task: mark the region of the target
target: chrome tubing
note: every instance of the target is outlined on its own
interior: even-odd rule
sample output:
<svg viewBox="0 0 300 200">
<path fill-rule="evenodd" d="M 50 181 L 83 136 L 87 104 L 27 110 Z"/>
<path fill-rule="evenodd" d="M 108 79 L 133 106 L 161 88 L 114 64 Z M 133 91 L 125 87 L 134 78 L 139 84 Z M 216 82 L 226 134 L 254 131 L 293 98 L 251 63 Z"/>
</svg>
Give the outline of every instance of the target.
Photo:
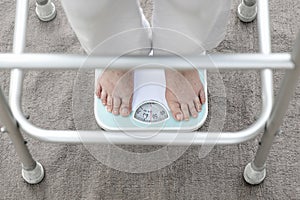
<svg viewBox="0 0 300 200">
<path fill-rule="evenodd" d="M 282 124 L 284 116 L 288 108 L 289 103 L 295 90 L 300 74 L 300 34 L 299 32 L 292 54 L 292 61 L 294 62 L 295 68 L 292 70 L 286 70 L 286 72 L 280 88 L 278 96 L 276 98 L 275 104 L 273 105 L 271 114 L 266 124 L 266 126 L 253 162 L 248 163 L 245 168 L 244 173 L 244 177 L 245 181 L 252 185 L 256 185 L 260 183 L 265 179 L 266 175 L 266 162 L 271 148 L 276 135 L 281 132 L 279 129 Z M 270 41 L 270 37 L 268 11 L 268 2 L 260 0 L 259 3 L 260 10 L 259 11 L 259 17 L 260 19 L 258 25 L 259 25 L 260 33 L 261 51 L 264 53 L 271 53 Z"/>
<path fill-rule="evenodd" d="M 270 118 L 267 122 L 265 132 L 261 140 L 261 144 L 258 149 L 254 162 L 254 166 L 259 170 L 265 167 L 265 163 L 275 137 L 280 131 L 280 126 L 282 125 L 283 119 L 295 90 L 300 76 L 300 34 L 299 32 L 292 54 L 292 58 L 295 64 L 295 69 L 286 71 L 284 78 L 281 84 L 280 90 L 275 102 Z"/>
<path fill-rule="evenodd" d="M 258 0 L 258 30 L 259 36 L 260 52 L 264 54 L 270 54 L 271 52 L 271 43 L 270 28 L 269 11 L 268 0 Z M 264 159 L 263 165 L 257 165 L 256 158 L 263 154 L 262 153 L 259 149 L 256 154 L 256 157 L 252 165 L 252 167 L 259 171 L 263 169 L 265 164 L 266 159 L 265 161 Z M 266 70 L 262 71 L 266 77 L 270 77 L 269 84 L 272 84 L 272 89 L 273 87 L 272 74 L 272 70 Z M 270 100 L 270 104 L 272 104 L 272 112 L 273 110 L 274 99 L 273 97 L 271 102 Z M 267 132 L 265 126 L 264 135 L 261 137 L 263 138 L 265 137 Z M 274 96 L 273 92 L 273 88 L 272 91 L 272 97 Z M 268 141 L 273 142 L 273 139 Z"/>
<path fill-rule="evenodd" d="M 9 136 L 14 146 L 22 164 L 22 170 L 32 170 L 36 168 L 36 161 L 34 161 L 27 147 L 20 131 L 16 120 L 15 120 L 3 94 L 0 90 L 0 111 L 1 115 L 0 117 L 3 122 Z M 25 47 L 25 37 L 27 17 L 28 5 L 28 1 L 17 1 L 15 21 L 16 25 L 15 24 L 13 52 L 17 54 L 21 53 Z"/>
<path fill-rule="evenodd" d="M 217 54 L 193 56 L 189 56 L 182 58 L 173 56 L 171 57 L 159 57 L 135 56 L 122 57 L 117 59 L 113 57 L 92 57 L 81 55 L 48 54 L 0 54 L 0 69 L 13 69 L 11 68 L 38 70 L 43 69 L 52 70 L 61 69 L 70 70 L 75 69 L 86 70 L 90 70 L 98 68 L 104 68 L 108 66 L 112 69 L 117 68 L 132 68 L 132 66 L 137 66 L 147 68 L 158 68 L 172 66 L 172 68 L 183 69 L 192 68 L 195 66 L 200 69 L 223 69 L 254 70 L 262 70 L 267 68 L 274 69 L 294 69 L 294 64 L 291 60 L 291 55 L 287 53 L 267 54 L 265 53 L 269 51 L 262 50 L 263 54 Z"/>
<path fill-rule="evenodd" d="M 272 93 L 267 85 L 262 88 L 264 96 L 263 97 L 263 109 L 260 118 L 252 125 L 246 129 L 236 132 L 227 132 L 221 133 L 215 132 L 211 133 L 199 132 L 190 132 L 182 134 L 178 134 L 178 132 L 163 132 L 154 136 L 153 133 L 141 131 L 131 133 L 131 135 L 142 135 L 143 137 L 149 139 L 139 139 L 140 137 L 132 137 L 122 132 L 92 131 L 85 130 L 80 131 L 58 130 L 45 130 L 32 125 L 24 116 L 21 110 L 21 103 L 20 105 L 21 93 L 22 79 L 18 78 L 13 80 L 11 84 L 12 93 L 13 95 L 11 99 L 12 111 L 14 115 L 24 131 L 30 136 L 39 140 L 52 143 L 84 143 L 121 144 L 153 145 L 185 145 L 216 144 L 236 144 L 244 142 L 253 138 L 264 128 L 270 112 L 272 108 L 272 104 L 270 104 Z M 208 133 L 211 137 L 206 137 Z M 265 80 L 265 84 L 269 83 Z M 175 138 L 176 136 L 176 140 L 172 140 Z"/>
<path fill-rule="evenodd" d="M 21 134 L 16 121 L 13 117 L 2 91 L 0 87 L 0 120 L 3 124 L 3 128 L 2 133 L 7 133 L 10 138 L 12 142 L 14 145 L 15 149 L 24 169 L 31 170 L 35 168 L 36 164 L 36 163 L 33 159 L 29 151 L 24 142 L 24 140 Z"/>
<path fill-rule="evenodd" d="M 13 114 L 21 126 L 21 127 L 29 136 L 45 142 L 60 143 L 100 143 L 107 144 L 111 143 L 118 144 L 156 145 L 190 145 L 192 140 L 192 145 L 211 144 L 236 144 L 244 142 L 253 138 L 263 129 L 271 113 L 273 101 L 272 74 L 270 70 L 264 70 L 262 73 L 262 110 L 260 118 L 256 122 L 246 129 L 241 131 L 233 132 L 216 133 L 190 132 L 182 134 L 178 134 L 177 132 L 164 132 L 153 137 L 149 137 L 147 140 L 139 139 L 135 137 L 131 137 L 121 132 L 91 131 L 46 130 L 37 127 L 29 122 L 24 116 L 21 110 L 22 82 L 23 80 L 22 71 L 18 70 L 13 70 L 11 82 L 10 95 L 10 101 Z M 154 135 L 150 132 L 144 132 L 135 132 L 132 134 L 142 134 L 143 138 Z M 292 67 L 294 66 L 288 61 L 289 56 L 285 53 L 284 55 L 287 66 Z M 229 59 L 226 64 L 231 65 Z M 207 133 L 211 136 L 207 138 Z M 176 140 L 171 140 L 176 136 Z"/>
</svg>

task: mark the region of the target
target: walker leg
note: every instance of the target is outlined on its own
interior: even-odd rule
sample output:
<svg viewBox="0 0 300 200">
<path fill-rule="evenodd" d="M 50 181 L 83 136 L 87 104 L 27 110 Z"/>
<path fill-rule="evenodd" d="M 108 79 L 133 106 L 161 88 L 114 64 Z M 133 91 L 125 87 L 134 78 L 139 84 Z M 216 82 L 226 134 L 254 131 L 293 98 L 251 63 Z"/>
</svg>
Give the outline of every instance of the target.
<svg viewBox="0 0 300 200">
<path fill-rule="evenodd" d="M 265 163 L 274 139 L 275 137 L 280 131 L 279 129 L 283 121 L 283 119 L 289 104 L 289 102 L 295 90 L 300 73 L 300 34 L 299 32 L 292 54 L 292 60 L 296 67 L 292 70 L 287 71 L 285 75 L 278 95 L 276 100 L 269 120 L 266 125 L 265 133 L 262 137 L 257 153 L 253 162 L 248 164 L 245 169 L 244 173 L 244 177 L 247 182 L 251 184 L 257 184 L 261 183 L 264 179 L 266 174 Z"/>
<path fill-rule="evenodd" d="M 38 183 L 42 181 L 44 177 L 44 170 L 41 164 L 35 161 L 29 151 L 23 138 L 18 125 L 4 96 L 0 88 L 0 120 L 3 124 L 5 126 L 1 128 L 1 132 L 8 134 L 16 150 L 17 155 L 18 155 L 22 165 L 22 176 L 27 183 L 34 184 Z M 25 46 L 26 32 L 26 28 L 28 13 L 28 0 L 16 0 L 16 13 L 14 34 L 13 47 L 13 53 L 18 54 L 23 53 Z M 16 69 L 11 71 L 12 77 L 21 77 L 22 73 L 21 70 Z M 10 86 L 12 88 L 12 78 Z"/>
<path fill-rule="evenodd" d="M 18 127 L 18 125 L 12 114 L 7 102 L 2 92 L 1 87 L 0 90 L 0 120 L 3 124 L 3 127 L 1 127 L 1 133 L 7 133 L 9 136 L 13 144 L 21 162 L 22 166 L 22 176 L 26 182 L 32 184 L 36 184 L 42 181 L 44 177 L 44 170 L 41 164 L 35 161 L 29 151 Z"/>
<path fill-rule="evenodd" d="M 257 7 L 256 0 L 242 0 L 242 1 L 238 7 L 238 11 L 237 12 L 239 19 L 243 22 L 251 22 L 256 18 L 257 14 Z"/>
<path fill-rule="evenodd" d="M 35 11 L 38 17 L 41 21 L 47 22 L 53 20 L 56 16 L 56 11 L 55 6 L 51 0 L 36 0 L 36 9 Z"/>
</svg>

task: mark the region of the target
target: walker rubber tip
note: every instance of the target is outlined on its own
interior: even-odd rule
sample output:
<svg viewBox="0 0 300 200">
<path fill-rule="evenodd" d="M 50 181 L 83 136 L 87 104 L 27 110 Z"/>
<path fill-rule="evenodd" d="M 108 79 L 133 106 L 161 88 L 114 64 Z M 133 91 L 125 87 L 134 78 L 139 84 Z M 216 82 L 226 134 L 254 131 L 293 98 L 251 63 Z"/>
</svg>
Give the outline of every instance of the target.
<svg viewBox="0 0 300 200">
<path fill-rule="evenodd" d="M 36 3 L 36 11 L 35 9 L 36 14 L 41 21 L 47 22 L 53 20 L 56 16 L 57 12 L 56 11 L 55 5 L 49 0 L 47 4 L 44 5 L 40 5 Z"/>
<path fill-rule="evenodd" d="M 239 19 L 243 22 L 251 22 L 256 18 L 257 14 L 257 6 L 256 4 L 252 6 L 248 6 L 244 4 L 244 1 L 242 1 L 238 7 L 238 11 L 237 12 Z"/>
<path fill-rule="evenodd" d="M 43 166 L 38 162 L 36 162 L 36 167 L 32 170 L 28 170 L 22 169 L 22 176 L 25 181 L 30 184 L 36 184 L 40 183 L 43 179 L 45 174 L 44 171 Z"/>
<path fill-rule="evenodd" d="M 244 172 L 244 180 L 248 183 L 252 185 L 256 185 L 259 184 L 265 179 L 266 175 L 266 169 L 264 168 L 263 170 L 259 171 L 258 171 L 254 169 L 253 170 L 252 163 L 250 163 L 246 165 Z"/>
</svg>

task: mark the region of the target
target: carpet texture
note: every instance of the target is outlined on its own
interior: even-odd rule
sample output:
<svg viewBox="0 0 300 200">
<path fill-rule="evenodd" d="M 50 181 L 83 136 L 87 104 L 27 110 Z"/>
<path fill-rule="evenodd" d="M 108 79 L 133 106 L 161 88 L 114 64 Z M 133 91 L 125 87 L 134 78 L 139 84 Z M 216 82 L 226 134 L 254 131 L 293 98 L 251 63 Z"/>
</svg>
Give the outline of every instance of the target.
<svg viewBox="0 0 300 200">
<path fill-rule="evenodd" d="M 42 163 L 46 171 L 46 176 L 42 183 L 35 185 L 27 185 L 21 177 L 21 167 L 12 144 L 6 134 L 0 134 L 0 199 L 139 199 L 293 199 L 300 199 L 300 87 L 299 83 L 286 115 L 282 128 L 283 133 L 276 138 L 267 162 L 267 176 L 264 182 L 258 186 L 251 186 L 245 183 L 242 176 L 245 165 L 252 160 L 256 151 L 259 137 L 243 144 L 228 146 L 215 146 L 205 158 L 199 158 L 200 147 L 191 147 L 177 160 L 171 164 L 157 171 L 139 174 L 128 173 L 109 168 L 94 158 L 85 145 L 45 144 L 25 136 L 29 148 L 35 159 Z M 24 97 L 22 102 L 24 113 L 29 114 L 31 122 L 42 128 L 53 129 L 67 129 L 86 128 L 97 129 L 93 114 L 93 94 L 94 72 L 88 71 L 27 71 L 24 79 L 23 92 Z M 223 131 L 234 131 L 243 129 L 255 121 L 260 112 L 261 100 L 259 71 L 221 71 L 219 74 L 215 72 L 209 73 L 209 79 L 208 86 L 211 94 L 214 90 L 214 77 L 221 78 L 225 86 L 226 98 L 225 104 L 219 107 L 227 109 Z M 34 1 L 30 0 L 29 20 L 27 34 L 26 52 L 39 53 L 68 53 L 85 54 L 69 24 L 58 0 L 54 1 L 58 12 L 56 19 L 51 22 L 45 23 L 39 21 L 34 12 Z M 300 1 L 288 0 L 269 0 L 272 31 L 272 51 L 277 52 L 290 52 L 297 32 L 300 26 Z M 230 53 L 258 52 L 258 42 L 256 22 L 244 24 L 237 19 L 236 10 L 239 0 L 233 0 L 232 11 L 225 40 L 211 52 Z M 12 51 L 12 41 L 14 28 L 15 2 L 10 0 L 1 0 L 0 5 L 0 53 L 7 53 Z M 221 99 L 210 97 L 211 108 L 208 119 L 202 130 L 207 131 L 217 111 L 214 107 Z M 2 71 L 0 73 L 0 85 L 7 97 L 9 85 L 9 71 Z M 121 146 L 127 151 L 141 152 L 152 151 L 159 147 L 127 146 Z M 279 85 L 284 73 L 280 70 L 275 70 L 274 75 L 275 94 L 278 93 Z M 146 14 L 147 18 L 151 18 L 152 4 L 150 0 L 143 0 L 141 4 Z M 75 111 L 72 106 L 72 101 L 79 101 L 75 94 L 82 93 L 82 107 Z"/>
</svg>

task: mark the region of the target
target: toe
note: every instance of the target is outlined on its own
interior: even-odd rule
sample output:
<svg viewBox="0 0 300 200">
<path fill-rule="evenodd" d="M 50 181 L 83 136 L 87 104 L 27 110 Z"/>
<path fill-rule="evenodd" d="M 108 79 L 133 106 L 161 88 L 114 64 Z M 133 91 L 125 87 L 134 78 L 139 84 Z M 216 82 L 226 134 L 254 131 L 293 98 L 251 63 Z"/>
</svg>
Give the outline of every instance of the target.
<svg viewBox="0 0 300 200">
<path fill-rule="evenodd" d="M 125 117 L 129 116 L 129 115 L 131 111 L 131 99 L 122 99 L 122 103 L 120 108 L 120 112 L 121 116 Z"/>
<path fill-rule="evenodd" d="M 206 100 L 205 93 L 203 87 L 202 87 L 200 91 L 200 95 L 199 93 L 200 99 L 202 104 L 204 104 Z"/>
<path fill-rule="evenodd" d="M 101 98 L 101 92 L 102 88 L 100 84 L 98 82 L 95 93 L 98 98 Z"/>
<path fill-rule="evenodd" d="M 107 110 L 108 112 L 112 112 L 113 104 L 113 98 L 109 95 L 107 98 Z"/>
<path fill-rule="evenodd" d="M 174 118 L 175 119 L 178 121 L 179 121 L 183 120 L 183 114 L 180 108 L 180 105 L 178 103 L 174 102 L 170 102 L 169 104 L 169 108 L 170 108 Z"/>
<path fill-rule="evenodd" d="M 192 102 L 188 105 L 190 113 L 193 118 L 196 118 L 198 115 L 198 113 L 195 106 L 194 102 Z"/>
<path fill-rule="evenodd" d="M 188 105 L 186 104 L 181 104 L 181 109 L 183 113 L 184 119 L 184 120 L 188 121 L 186 120 L 189 120 L 189 112 Z"/>
<path fill-rule="evenodd" d="M 104 90 L 102 90 L 101 95 L 101 100 L 103 105 L 106 105 L 107 103 L 107 92 Z"/>
<path fill-rule="evenodd" d="M 121 99 L 117 97 L 113 98 L 113 111 L 112 111 L 114 115 L 119 115 L 119 111 L 121 103 Z"/>
<path fill-rule="evenodd" d="M 202 106 L 199 98 L 197 96 L 194 100 L 195 107 L 198 113 L 199 112 L 202 110 Z"/>
</svg>

